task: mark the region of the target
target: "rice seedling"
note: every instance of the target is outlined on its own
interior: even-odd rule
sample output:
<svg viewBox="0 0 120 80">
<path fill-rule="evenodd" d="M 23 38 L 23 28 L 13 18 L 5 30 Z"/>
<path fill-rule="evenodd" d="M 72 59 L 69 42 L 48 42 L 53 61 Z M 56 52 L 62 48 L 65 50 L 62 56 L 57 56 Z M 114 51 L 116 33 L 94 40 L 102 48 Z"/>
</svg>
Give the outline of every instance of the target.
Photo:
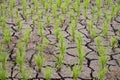
<svg viewBox="0 0 120 80">
<path fill-rule="evenodd" d="M 87 9 L 89 5 L 90 1 L 91 0 L 85 0 L 84 3 L 84 14 L 83 12 L 84 16 L 85 20 L 87 16 Z"/>
<path fill-rule="evenodd" d="M 57 5 L 55 4 L 54 3 L 52 7 L 52 12 L 55 19 L 57 16 Z"/>
<path fill-rule="evenodd" d="M 53 0 L 49 0 L 49 7 L 52 8 L 53 2 Z"/>
<path fill-rule="evenodd" d="M 112 4 L 112 8 L 110 16 L 111 14 L 111 20 L 114 18 L 115 14 L 115 7 L 117 6 L 113 5 Z"/>
<path fill-rule="evenodd" d="M 15 0 L 10 0 L 10 5 L 9 3 L 10 7 L 10 14 L 13 19 L 13 9 L 15 4 Z"/>
<path fill-rule="evenodd" d="M 71 34 L 74 42 L 75 38 L 76 27 L 76 23 L 75 20 L 72 20 L 70 27 L 71 29 Z"/>
<path fill-rule="evenodd" d="M 0 49 L 0 62 L 3 64 L 1 64 L 3 69 L 6 69 L 6 65 L 7 57 L 7 53 L 3 52 L 3 46 L 1 44 Z"/>
<path fill-rule="evenodd" d="M 120 7 L 117 5 L 116 4 L 115 11 L 115 15 L 118 15 L 120 11 Z"/>
<path fill-rule="evenodd" d="M 65 37 L 61 34 L 59 37 L 59 46 L 60 54 L 64 55 L 66 52 L 66 44 L 64 38 Z"/>
<path fill-rule="evenodd" d="M 65 0 L 65 3 L 68 11 L 69 8 L 70 0 Z"/>
<path fill-rule="evenodd" d="M 35 56 L 35 61 L 38 68 L 38 71 L 41 72 L 43 64 L 44 64 L 45 60 L 45 59 L 42 55 L 38 54 Z"/>
<path fill-rule="evenodd" d="M 94 29 L 92 28 L 90 32 L 91 38 L 93 42 L 94 40 L 94 39 L 97 35 L 97 29 L 95 27 Z"/>
<path fill-rule="evenodd" d="M 41 0 L 41 2 L 43 6 L 44 8 L 45 6 L 46 0 Z"/>
<path fill-rule="evenodd" d="M 98 74 L 98 79 L 101 80 L 105 80 L 105 75 L 108 70 L 107 68 L 103 68 L 105 69 L 101 69 Z"/>
<path fill-rule="evenodd" d="M 6 29 L 6 18 L 5 17 L 1 17 L 1 21 L 2 31 L 4 34 L 4 30 Z"/>
<path fill-rule="evenodd" d="M 50 67 L 47 67 L 45 74 L 45 79 L 47 80 L 51 80 L 52 75 L 52 71 Z"/>
<path fill-rule="evenodd" d="M 22 44 L 19 40 L 18 43 L 17 47 L 18 47 L 17 51 L 16 62 L 20 68 L 20 72 L 22 72 L 24 63 L 25 50 L 25 46 L 23 44 L 23 42 Z"/>
<path fill-rule="evenodd" d="M 0 79 L 3 80 L 7 80 L 7 75 L 6 70 L 2 67 L 0 65 Z"/>
<path fill-rule="evenodd" d="M 3 38 L 4 42 L 8 45 L 8 48 L 11 40 L 11 32 L 9 28 L 5 28 L 3 34 Z"/>
<path fill-rule="evenodd" d="M 116 43 L 117 45 L 117 41 L 116 37 L 112 37 L 110 41 L 112 48 L 115 48 Z"/>
<path fill-rule="evenodd" d="M 51 19 L 49 15 L 47 13 L 46 18 L 48 26 L 50 25 L 50 23 Z"/>
<path fill-rule="evenodd" d="M 22 0 L 22 10 L 23 8 L 22 12 L 23 10 L 23 14 L 25 18 L 26 21 L 27 19 L 27 14 L 26 9 L 27 11 L 27 1 L 26 0 Z"/>
<path fill-rule="evenodd" d="M 22 79 L 24 80 L 28 80 L 30 75 L 30 71 L 28 69 L 24 69 L 24 67 L 21 72 Z"/>
<path fill-rule="evenodd" d="M 110 6 L 111 2 L 111 0 L 106 0 L 107 5 Z"/>
<path fill-rule="evenodd" d="M 43 23 L 41 22 L 38 23 L 39 34 L 42 39 L 44 35 Z"/>
<path fill-rule="evenodd" d="M 57 64 L 57 71 L 60 71 L 61 70 L 64 58 L 63 54 L 59 54 L 59 55 L 56 62 Z"/>
<path fill-rule="evenodd" d="M 67 8 L 65 3 L 62 3 L 61 6 L 61 10 L 64 15 L 67 11 Z"/>
<path fill-rule="evenodd" d="M 59 18 L 61 26 L 63 26 L 64 19 L 63 16 L 59 16 Z"/>
<path fill-rule="evenodd" d="M 56 2 L 58 3 L 56 3 L 58 8 L 60 8 L 62 3 L 62 0 L 57 0 Z"/>
<path fill-rule="evenodd" d="M 102 37 L 100 36 L 99 35 L 96 39 L 96 44 L 98 48 L 101 46 L 102 41 Z"/>
<path fill-rule="evenodd" d="M 100 9 L 97 13 L 97 21 L 99 21 L 102 14 Z"/>
<path fill-rule="evenodd" d="M 78 12 L 80 8 L 80 7 L 76 1 L 74 4 L 73 2 L 73 8 L 75 12 Z"/>
<path fill-rule="evenodd" d="M 17 20 L 18 30 L 20 30 L 21 32 L 22 28 L 22 24 L 19 16 L 18 15 L 16 22 Z"/>
<path fill-rule="evenodd" d="M 57 20 L 54 28 L 54 33 L 58 41 L 59 38 L 60 30 L 58 23 L 58 22 Z"/>
<path fill-rule="evenodd" d="M 87 28 L 90 33 L 93 27 L 93 25 L 94 23 L 92 18 L 88 24 Z"/>
<path fill-rule="evenodd" d="M 81 1 L 82 0 L 76 0 L 76 1 L 80 7 Z"/>
<path fill-rule="evenodd" d="M 23 40 L 27 46 L 28 43 L 30 38 L 31 30 L 27 29 L 26 30 L 26 31 L 23 37 Z"/>
<path fill-rule="evenodd" d="M 99 11 L 102 5 L 102 0 L 96 0 L 96 5 L 98 9 Z"/>
<path fill-rule="evenodd" d="M 79 64 L 82 68 L 83 64 L 83 63 L 85 56 L 83 49 L 84 51 L 83 47 L 82 43 L 83 45 L 83 41 L 80 33 L 78 31 L 77 35 L 78 35 L 76 38 L 77 49 L 78 53 Z"/>
<path fill-rule="evenodd" d="M 79 75 L 80 77 L 81 70 L 79 66 L 78 65 L 74 65 L 73 69 L 72 70 L 72 75 L 74 80 L 78 80 Z"/>
<path fill-rule="evenodd" d="M 36 11 L 37 12 L 39 8 L 39 4 L 38 0 L 33 0 L 34 6 L 34 7 Z"/>
<path fill-rule="evenodd" d="M 103 28 L 103 34 L 106 39 L 108 38 L 108 32 L 109 34 L 108 27 L 108 22 L 106 21 L 104 21 Z"/>
<path fill-rule="evenodd" d="M 48 3 L 45 3 L 45 7 L 44 7 L 46 11 L 47 11 L 49 7 Z"/>
</svg>

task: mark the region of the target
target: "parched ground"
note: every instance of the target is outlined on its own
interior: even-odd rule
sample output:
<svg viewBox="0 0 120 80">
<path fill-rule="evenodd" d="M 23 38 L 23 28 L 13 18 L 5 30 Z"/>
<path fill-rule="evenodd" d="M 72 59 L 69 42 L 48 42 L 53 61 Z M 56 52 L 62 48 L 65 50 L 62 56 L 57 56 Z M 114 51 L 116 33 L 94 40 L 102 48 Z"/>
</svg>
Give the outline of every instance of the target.
<svg viewBox="0 0 120 80">
<path fill-rule="evenodd" d="M 14 8 L 18 8 L 19 12 L 19 14 L 23 28 L 21 33 L 18 31 L 15 18 L 12 20 L 11 18 L 7 17 L 7 25 L 11 30 L 12 34 L 11 32 L 12 37 L 9 49 L 10 53 L 8 57 L 7 64 L 8 80 L 21 80 L 20 71 L 15 59 L 16 59 L 17 41 L 19 38 L 20 40 L 22 35 L 23 36 L 26 29 L 27 28 L 28 30 L 28 28 L 32 30 L 30 37 L 30 39 L 28 45 L 26 49 L 25 57 L 25 61 L 24 68 L 29 70 L 30 73 L 29 80 L 44 80 L 44 73 L 46 69 L 47 66 L 51 67 L 53 71 L 52 76 L 52 80 L 73 80 L 73 78 L 71 72 L 72 69 L 75 63 L 76 64 L 78 61 L 77 50 L 75 40 L 74 42 L 71 35 L 70 26 L 70 21 L 67 15 L 69 12 L 65 14 L 59 14 L 64 16 L 64 20 L 63 25 L 61 28 L 62 33 L 64 34 L 65 40 L 67 44 L 66 53 L 64 58 L 64 62 L 62 68 L 60 72 L 57 72 L 56 67 L 56 60 L 59 53 L 58 43 L 56 38 L 54 34 L 54 26 L 52 26 L 53 23 L 54 25 L 53 17 L 51 16 L 51 26 L 47 26 L 46 21 L 46 14 L 51 14 L 51 12 L 44 12 L 42 19 L 41 17 L 41 21 L 43 21 L 44 25 L 44 34 L 47 39 L 48 39 L 49 43 L 46 48 L 45 48 L 43 53 L 46 60 L 43 66 L 42 71 L 43 72 L 38 72 L 37 67 L 34 60 L 34 56 L 37 55 L 38 50 L 37 49 L 37 45 L 40 44 L 41 37 L 39 36 L 38 27 L 38 18 L 35 22 L 35 24 L 32 23 L 32 20 L 30 16 L 29 15 L 29 11 L 33 6 L 34 5 L 30 2 L 32 1 L 28 1 L 28 8 L 27 6 L 28 16 L 27 20 L 26 22 L 22 13 L 22 9 L 21 5 L 18 0 Z M 78 31 L 81 33 L 83 39 L 84 51 L 86 55 L 85 54 L 85 58 L 83 66 L 84 66 L 81 75 L 79 76 L 79 80 L 93 80 L 98 74 L 99 69 L 100 71 L 100 64 L 98 58 L 99 57 L 96 44 L 95 45 L 95 41 L 92 41 L 88 30 L 87 27 L 87 25 L 91 18 L 92 13 L 91 12 L 92 7 L 95 3 L 94 4 L 94 0 L 92 0 L 92 1 L 89 8 L 88 9 L 88 15 L 87 20 L 85 20 L 82 13 L 82 9 L 81 8 L 81 13 L 79 18 L 78 19 L 78 23 L 76 29 Z M 119 80 L 120 78 L 120 49 L 117 44 L 116 46 L 113 50 L 110 44 L 110 39 L 114 36 L 116 36 L 119 41 L 120 39 L 120 14 L 116 16 L 115 17 L 111 22 L 109 25 L 109 33 L 107 41 L 102 34 L 103 23 L 105 18 L 103 13 L 99 21 L 93 21 L 95 22 L 94 27 L 96 27 L 98 31 L 97 32 L 97 36 L 101 36 L 102 38 L 102 43 L 106 48 L 107 46 L 107 50 L 106 55 L 107 53 L 110 57 L 109 61 L 107 63 L 108 71 L 106 75 L 107 80 Z M 2 45 L 3 43 L 2 44 L 3 39 L 3 35 L 1 29 L 0 30 L 0 41 Z M 104 3 L 102 9 L 105 13 L 104 8 L 106 5 Z M 108 10 L 108 11 L 111 10 L 111 5 Z M 114 3 L 111 4 L 115 4 L 115 0 Z M 7 5 L 9 3 L 8 1 Z"/>
</svg>

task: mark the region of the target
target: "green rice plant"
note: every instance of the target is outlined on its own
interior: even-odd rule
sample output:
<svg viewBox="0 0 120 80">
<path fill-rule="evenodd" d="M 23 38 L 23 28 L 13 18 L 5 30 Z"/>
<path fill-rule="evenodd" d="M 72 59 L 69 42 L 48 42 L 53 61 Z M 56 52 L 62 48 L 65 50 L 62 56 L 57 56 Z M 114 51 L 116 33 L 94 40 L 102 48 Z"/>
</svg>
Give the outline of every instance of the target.
<svg viewBox="0 0 120 80">
<path fill-rule="evenodd" d="M 69 15 L 70 21 L 72 21 L 74 14 L 73 10 L 72 12 L 71 10 Z"/>
<path fill-rule="evenodd" d="M 19 14 L 18 9 L 15 10 L 16 14 L 16 18 L 20 17 L 19 16 Z"/>
<path fill-rule="evenodd" d="M 14 7 L 15 3 L 15 0 L 10 0 L 10 5 L 9 3 L 10 7 L 11 12 L 12 11 Z"/>
<path fill-rule="evenodd" d="M 23 40 L 27 46 L 28 43 L 30 38 L 31 30 L 30 29 L 26 29 L 26 31 L 23 37 Z"/>
<path fill-rule="evenodd" d="M 93 42 L 94 40 L 94 39 L 97 35 L 97 28 L 92 29 L 94 28 L 92 28 L 90 32 L 91 38 Z"/>
<path fill-rule="evenodd" d="M 5 69 L 6 69 L 7 56 L 7 53 L 3 52 L 1 52 L 0 55 L 0 61 L 2 64 L 2 68 Z"/>
<path fill-rule="evenodd" d="M 78 65 L 74 65 L 72 72 L 73 80 L 78 80 L 79 75 L 80 76 L 82 68 L 81 70 L 80 67 Z"/>
<path fill-rule="evenodd" d="M 110 6 L 111 2 L 111 0 L 106 0 L 107 5 Z"/>
<path fill-rule="evenodd" d="M 41 0 L 41 2 L 43 6 L 44 8 L 45 6 L 46 0 Z"/>
<path fill-rule="evenodd" d="M 120 11 L 120 6 L 116 5 L 115 10 L 115 14 L 118 15 L 119 15 Z"/>
<path fill-rule="evenodd" d="M 82 0 L 76 0 L 76 1 L 80 7 L 81 1 Z"/>
<path fill-rule="evenodd" d="M 83 47 L 82 43 L 83 45 L 83 41 L 80 33 L 78 31 L 77 35 L 78 35 L 76 38 L 77 49 L 78 53 L 79 64 L 82 68 L 83 65 L 83 63 L 85 56 Z"/>
<path fill-rule="evenodd" d="M 41 22 L 38 23 L 39 34 L 42 39 L 44 35 L 43 23 Z"/>
<path fill-rule="evenodd" d="M 97 21 L 99 21 L 102 14 L 101 10 L 100 9 L 97 13 Z"/>
<path fill-rule="evenodd" d="M 75 20 L 72 20 L 70 27 L 71 31 L 71 33 L 73 40 L 75 40 L 75 36 L 76 28 L 76 24 Z"/>
<path fill-rule="evenodd" d="M 49 0 L 49 7 L 52 8 L 53 2 L 53 0 Z"/>
<path fill-rule="evenodd" d="M 100 36 L 99 35 L 96 39 L 96 44 L 98 48 L 101 46 L 102 41 L 102 37 Z"/>
<path fill-rule="evenodd" d="M 117 6 L 113 5 L 112 4 L 112 8 L 110 16 L 111 16 L 111 20 L 114 18 L 115 14 L 115 7 Z"/>
<path fill-rule="evenodd" d="M 102 56 L 107 55 L 105 54 L 106 52 L 106 48 L 105 47 L 101 45 L 102 46 L 99 46 L 97 47 L 99 55 Z"/>
<path fill-rule="evenodd" d="M 7 74 L 6 70 L 2 67 L 0 65 L 0 80 L 7 80 Z"/>
<path fill-rule="evenodd" d="M 73 2 L 73 10 L 77 12 L 79 11 L 80 7 L 76 1 L 74 4 Z"/>
<path fill-rule="evenodd" d="M 46 11 L 47 11 L 49 7 L 48 3 L 45 3 L 45 7 L 44 7 Z"/>
<path fill-rule="evenodd" d="M 41 72 L 43 64 L 44 64 L 45 60 L 46 59 L 42 56 L 44 55 L 37 54 L 35 57 L 35 61 L 38 68 L 38 71 Z"/>
<path fill-rule="evenodd" d="M 115 48 L 116 43 L 117 45 L 117 41 L 116 37 L 112 37 L 110 41 L 110 43 L 113 49 L 114 48 Z"/>
<path fill-rule="evenodd" d="M 58 22 L 57 20 L 54 28 L 54 33 L 58 41 L 59 38 L 60 30 L 58 23 Z"/>
<path fill-rule="evenodd" d="M 64 15 L 67 11 L 67 8 L 65 3 L 62 3 L 61 6 L 61 10 Z"/>
<path fill-rule="evenodd" d="M 108 70 L 107 68 L 103 68 L 105 69 L 101 69 L 98 74 L 98 79 L 101 80 L 105 80 L 105 75 Z"/>
<path fill-rule="evenodd" d="M 5 28 L 4 30 L 3 37 L 4 42 L 8 45 L 10 44 L 11 38 L 11 32 L 9 28 Z"/>
<path fill-rule="evenodd" d="M 21 72 L 21 77 L 22 75 L 23 80 L 28 80 L 30 75 L 30 71 L 28 69 L 24 69 L 24 67 Z"/>
<path fill-rule="evenodd" d="M 63 54 L 59 54 L 59 55 L 56 62 L 57 64 L 57 70 L 60 71 L 61 70 L 64 58 L 64 55 Z"/>
<path fill-rule="evenodd" d="M 66 52 L 66 42 L 65 44 L 64 36 L 61 34 L 59 37 L 59 47 L 60 53 L 61 55 L 62 53 L 63 57 Z"/>
<path fill-rule="evenodd" d="M 34 7 L 36 11 L 37 12 L 39 8 L 39 4 L 38 0 L 32 0 L 34 4 Z"/>
<path fill-rule="evenodd" d="M 22 28 L 22 25 L 19 15 L 17 19 L 16 21 L 17 21 L 18 28 L 21 32 Z"/>
<path fill-rule="evenodd" d="M 108 32 L 109 34 L 108 27 L 108 22 L 106 21 L 104 21 L 103 28 L 103 34 L 106 39 L 108 38 Z"/>
<path fill-rule="evenodd" d="M 25 21 L 27 18 L 27 11 L 26 13 L 27 7 L 27 1 L 26 0 L 22 0 L 22 7 L 23 11 L 22 9 L 23 13 L 24 17 L 25 15 Z"/>
<path fill-rule="evenodd" d="M 68 11 L 69 8 L 70 0 L 65 0 L 65 3 Z"/>
<path fill-rule="evenodd" d="M 1 21 L 2 31 L 4 34 L 4 30 L 6 29 L 6 18 L 5 17 L 1 17 Z"/>
<path fill-rule="evenodd" d="M 63 16 L 59 16 L 60 24 L 63 25 L 64 20 Z"/>
<path fill-rule="evenodd" d="M 52 7 L 52 12 L 55 19 L 57 16 L 57 5 L 55 4 L 54 3 Z"/>
<path fill-rule="evenodd" d="M 18 47 L 17 51 L 16 62 L 20 68 L 20 72 L 22 72 L 24 63 L 25 50 L 25 48 L 24 44 L 19 41 L 18 42 L 17 47 Z"/>
<path fill-rule="evenodd" d="M 46 17 L 47 23 L 49 26 L 50 24 L 51 19 L 49 15 L 47 13 Z"/>
<path fill-rule="evenodd" d="M 52 71 L 50 67 L 47 67 L 46 71 L 44 75 L 45 75 L 45 79 L 47 80 L 51 80 L 52 75 Z"/>
<path fill-rule="evenodd" d="M 58 3 L 56 3 L 58 8 L 60 8 L 62 3 L 62 0 L 57 0 L 56 2 Z"/>
<path fill-rule="evenodd" d="M 88 24 L 87 28 L 90 33 L 93 27 L 93 25 L 94 23 L 92 18 Z"/>
<path fill-rule="evenodd" d="M 100 9 L 102 4 L 102 0 L 96 0 L 96 5 L 98 9 L 99 11 Z"/>
<path fill-rule="evenodd" d="M 101 55 L 99 58 L 100 63 L 101 67 L 101 69 L 104 69 L 106 66 L 106 64 L 109 59 L 110 58 L 106 55 Z"/>
</svg>

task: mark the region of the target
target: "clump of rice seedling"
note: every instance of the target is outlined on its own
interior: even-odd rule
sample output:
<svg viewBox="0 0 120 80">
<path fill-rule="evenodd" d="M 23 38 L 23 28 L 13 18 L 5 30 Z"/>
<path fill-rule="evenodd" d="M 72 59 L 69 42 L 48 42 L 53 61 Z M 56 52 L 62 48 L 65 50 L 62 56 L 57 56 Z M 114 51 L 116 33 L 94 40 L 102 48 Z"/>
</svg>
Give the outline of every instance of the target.
<svg viewBox="0 0 120 80">
<path fill-rule="evenodd" d="M 41 0 L 41 2 L 43 6 L 44 8 L 45 6 L 46 0 Z"/>
<path fill-rule="evenodd" d="M 48 3 L 45 3 L 45 10 L 47 11 L 49 7 Z"/>
<path fill-rule="evenodd" d="M 118 15 L 120 11 L 120 7 L 117 5 L 116 4 L 115 11 L 115 15 Z"/>
<path fill-rule="evenodd" d="M 94 25 L 93 20 L 92 18 L 88 24 L 87 28 L 90 33 L 93 27 L 93 23 Z"/>
<path fill-rule="evenodd" d="M 87 9 L 89 5 L 90 1 L 91 0 L 85 0 L 84 3 L 84 16 L 86 20 L 87 14 Z"/>
<path fill-rule="evenodd" d="M 112 37 L 110 41 L 112 48 L 114 48 L 117 43 L 117 41 L 116 37 Z"/>
<path fill-rule="evenodd" d="M 57 7 L 60 8 L 62 3 L 62 0 L 57 0 Z"/>
<path fill-rule="evenodd" d="M 70 0 L 65 0 L 65 3 L 68 11 L 69 8 Z"/>
<path fill-rule="evenodd" d="M 94 39 L 97 35 L 97 28 L 92 29 L 94 28 L 92 28 L 90 32 L 91 38 L 93 42 L 94 40 Z"/>
<path fill-rule="evenodd" d="M 66 52 L 66 45 L 64 40 L 64 36 L 61 34 L 59 37 L 59 47 L 60 53 L 57 60 L 57 69 L 58 71 L 61 70 L 64 58 L 64 56 Z"/>
<path fill-rule="evenodd" d="M 49 0 L 49 7 L 52 8 L 53 2 L 53 0 Z"/>
<path fill-rule="evenodd" d="M 61 6 L 61 10 L 64 15 L 67 11 L 67 8 L 65 3 L 62 3 Z"/>
<path fill-rule="evenodd" d="M 13 9 L 15 4 L 15 0 L 10 0 L 10 15 L 13 19 Z"/>
<path fill-rule="evenodd" d="M 42 55 L 38 54 L 35 56 L 35 61 L 38 68 L 38 71 L 41 72 L 43 64 L 44 64 L 45 60 L 45 59 Z"/>
<path fill-rule="evenodd" d="M 98 79 L 101 80 L 105 80 L 105 75 L 108 70 L 109 69 L 105 68 L 101 70 L 100 70 L 98 74 Z"/>
<path fill-rule="evenodd" d="M 38 0 L 33 0 L 34 6 L 34 7 L 36 11 L 37 12 L 39 8 L 39 4 Z"/>
<path fill-rule="evenodd" d="M 30 75 L 30 71 L 26 69 L 23 68 L 21 72 L 21 77 L 22 75 L 23 80 L 28 80 L 28 79 Z"/>
<path fill-rule="evenodd" d="M 79 66 L 78 65 L 74 65 L 72 72 L 72 75 L 74 80 L 78 80 L 79 75 L 80 77 L 81 70 Z"/>
<path fill-rule="evenodd" d="M 78 12 L 80 8 L 80 7 L 77 2 L 77 0 L 73 5 L 73 7 L 74 11 Z"/>
<path fill-rule="evenodd" d="M 9 28 L 5 28 L 4 31 L 3 36 L 4 34 L 3 38 L 4 42 L 8 45 L 10 44 L 11 38 L 11 32 Z"/>
<path fill-rule="evenodd" d="M 102 41 L 102 37 L 100 36 L 99 35 L 96 39 L 96 44 L 98 48 L 101 46 Z"/>
<path fill-rule="evenodd" d="M 0 65 L 0 79 L 3 80 L 7 80 L 7 75 L 6 70 L 2 67 Z"/>
<path fill-rule="evenodd" d="M 25 21 L 27 18 L 27 11 L 26 13 L 27 7 L 27 1 L 26 0 L 22 0 L 22 7 L 23 11 L 22 9 L 23 13 L 24 17 L 25 15 Z"/>
<path fill-rule="evenodd" d="M 28 43 L 30 38 L 31 30 L 27 29 L 26 30 L 26 31 L 23 37 L 23 40 L 27 46 Z"/>
<path fill-rule="evenodd" d="M 107 5 L 110 6 L 111 2 L 111 0 L 106 0 Z"/>
<path fill-rule="evenodd" d="M 102 0 L 96 0 L 96 5 L 98 9 L 99 11 L 100 9 L 102 4 Z"/>
<path fill-rule="evenodd" d="M 63 16 L 59 16 L 60 24 L 62 28 L 64 20 Z"/>
<path fill-rule="evenodd" d="M 54 28 L 54 33 L 58 41 L 59 38 L 60 30 L 58 23 L 58 22 L 57 20 Z"/>
<path fill-rule="evenodd" d="M 80 33 L 79 32 L 77 33 L 78 35 L 76 38 L 77 49 L 78 53 L 79 65 L 80 66 L 82 67 L 83 65 L 83 63 L 85 56 L 83 49 L 84 51 L 83 47 L 82 43 L 83 45 L 83 41 Z"/>
<path fill-rule="evenodd" d="M 19 66 L 20 67 L 20 71 L 21 73 L 23 68 L 24 62 L 25 50 L 25 48 L 22 43 L 18 43 L 18 48 L 17 53 L 16 62 Z"/>
<path fill-rule="evenodd" d="M 4 30 L 6 29 L 6 18 L 5 17 L 1 17 L 1 21 L 2 31 L 4 34 Z"/>
<path fill-rule="evenodd" d="M 101 14 L 101 10 L 100 9 L 97 13 L 97 20 L 98 22 L 100 18 L 102 13 Z"/>
<path fill-rule="evenodd" d="M 51 19 L 49 15 L 47 14 L 46 18 L 48 26 L 50 25 L 50 21 Z"/>
<path fill-rule="evenodd" d="M 40 37 L 42 37 L 43 39 L 44 33 L 43 24 L 44 23 L 40 22 L 38 24 L 39 33 Z"/>
<path fill-rule="evenodd" d="M 45 79 L 47 80 L 51 80 L 52 75 L 52 71 L 50 67 L 49 66 L 46 70 L 45 75 Z"/>
<path fill-rule="evenodd" d="M 112 8 L 110 16 L 111 16 L 111 20 L 114 18 L 115 14 L 115 7 L 117 6 L 113 5 L 112 4 Z"/>
<path fill-rule="evenodd" d="M 71 23 L 70 27 L 71 29 L 71 33 L 73 40 L 75 40 L 75 36 L 76 28 L 76 23 L 74 19 Z"/>
<path fill-rule="evenodd" d="M 108 38 L 108 32 L 109 34 L 108 29 L 108 22 L 106 20 L 103 25 L 103 34 L 105 38 Z"/>
<path fill-rule="evenodd" d="M 55 19 L 57 16 L 57 5 L 55 4 L 53 5 L 52 6 L 52 12 Z"/>
<path fill-rule="evenodd" d="M 0 49 L 0 62 L 2 62 L 2 64 L 1 64 L 3 69 L 6 69 L 6 67 L 7 55 L 6 53 L 1 50 L 3 50 L 3 46 L 1 44 Z"/>
</svg>

